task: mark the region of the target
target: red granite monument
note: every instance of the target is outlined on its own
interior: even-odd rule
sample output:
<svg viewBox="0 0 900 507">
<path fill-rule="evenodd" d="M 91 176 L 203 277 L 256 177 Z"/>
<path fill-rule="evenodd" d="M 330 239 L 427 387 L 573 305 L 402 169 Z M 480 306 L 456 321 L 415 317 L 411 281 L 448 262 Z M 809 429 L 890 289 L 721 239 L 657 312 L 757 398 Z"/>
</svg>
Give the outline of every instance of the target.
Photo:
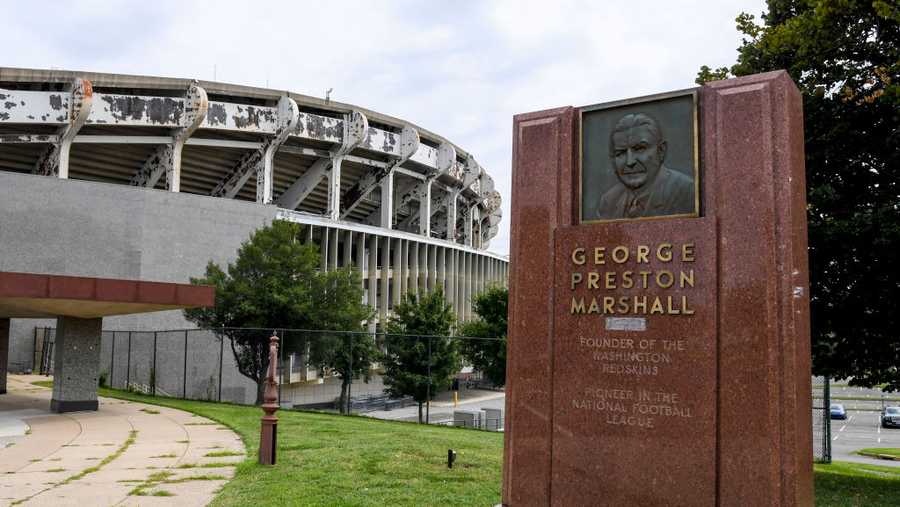
<svg viewBox="0 0 900 507">
<path fill-rule="evenodd" d="M 509 338 L 503 498 L 504 505 L 695 505 L 784 506 L 813 504 L 808 273 L 802 110 L 801 95 L 785 72 L 775 72 L 710 83 L 700 88 L 580 108 L 569 107 L 519 115 L 514 118 L 514 139 Z"/>
</svg>

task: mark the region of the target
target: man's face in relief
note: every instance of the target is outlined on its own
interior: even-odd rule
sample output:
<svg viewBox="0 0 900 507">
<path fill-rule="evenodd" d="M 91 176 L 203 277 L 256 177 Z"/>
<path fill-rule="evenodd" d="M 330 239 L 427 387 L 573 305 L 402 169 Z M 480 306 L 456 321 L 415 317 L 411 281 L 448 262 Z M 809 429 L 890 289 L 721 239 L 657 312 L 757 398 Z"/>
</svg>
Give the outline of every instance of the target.
<svg viewBox="0 0 900 507">
<path fill-rule="evenodd" d="M 636 125 L 614 133 L 613 138 L 613 161 L 616 173 L 620 181 L 630 189 L 635 190 L 654 180 L 661 167 L 664 158 L 666 146 L 647 125 Z"/>
</svg>

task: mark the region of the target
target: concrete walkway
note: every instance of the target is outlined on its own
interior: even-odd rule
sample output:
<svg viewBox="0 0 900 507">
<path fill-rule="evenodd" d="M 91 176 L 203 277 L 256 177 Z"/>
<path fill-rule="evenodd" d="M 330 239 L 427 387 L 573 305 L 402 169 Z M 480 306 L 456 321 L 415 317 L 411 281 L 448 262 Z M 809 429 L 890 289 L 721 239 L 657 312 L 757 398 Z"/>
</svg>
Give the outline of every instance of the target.
<svg viewBox="0 0 900 507">
<path fill-rule="evenodd" d="M 99 411 L 56 414 L 49 412 L 50 389 L 32 385 L 31 381 L 48 379 L 40 376 L 9 375 L 8 393 L 0 396 L 0 507 L 12 505 L 33 506 L 68 506 L 155 505 L 200 506 L 208 504 L 215 493 L 234 473 L 234 465 L 244 459 L 245 450 L 238 435 L 215 422 L 180 410 L 101 397 Z"/>
</svg>

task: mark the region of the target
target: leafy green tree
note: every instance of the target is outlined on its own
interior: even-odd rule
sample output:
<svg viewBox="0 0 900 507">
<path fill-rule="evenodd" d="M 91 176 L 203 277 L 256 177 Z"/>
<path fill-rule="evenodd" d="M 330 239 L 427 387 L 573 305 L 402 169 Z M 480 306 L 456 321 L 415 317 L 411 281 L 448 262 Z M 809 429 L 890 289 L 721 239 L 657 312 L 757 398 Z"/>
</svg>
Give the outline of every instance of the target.
<svg viewBox="0 0 900 507">
<path fill-rule="evenodd" d="M 185 310 L 186 318 L 200 327 L 219 330 L 229 341 L 239 372 L 257 383 L 257 405 L 262 402 L 265 375 L 268 367 L 268 337 L 275 328 L 343 330 L 359 330 L 361 321 L 369 316 L 369 309 L 361 304 L 362 296 L 358 275 L 348 270 L 341 270 L 324 273 L 319 271 L 319 250 L 315 245 L 303 243 L 299 224 L 277 220 L 270 225 L 257 230 L 239 247 L 236 259 L 224 269 L 212 262 L 207 265 L 205 276 L 191 279 L 192 283 L 215 286 L 215 307 Z M 303 340 L 282 340 L 282 346 L 286 352 L 307 346 Z M 318 363 L 336 368 L 342 375 L 350 372 L 330 364 L 324 359 L 317 357 Z"/>
<path fill-rule="evenodd" d="M 490 382 L 497 386 L 505 385 L 506 369 L 508 301 L 509 293 L 508 288 L 495 286 L 489 288 L 484 292 L 475 296 L 473 304 L 477 319 L 462 324 L 457 331 L 460 336 L 473 338 L 459 340 L 462 355 L 477 371 L 481 371 Z"/>
<path fill-rule="evenodd" d="M 321 371 L 334 371 L 341 379 L 341 391 L 339 405 L 341 413 L 349 413 L 349 389 L 353 378 L 361 376 L 366 383 L 370 380 L 371 366 L 378 353 L 373 335 L 363 333 L 362 322 L 373 317 L 371 309 L 361 303 L 363 291 L 358 272 L 346 269 L 319 274 L 312 282 L 313 293 L 318 296 L 310 317 L 316 324 L 316 329 L 343 331 L 339 333 L 307 333 L 310 363 Z"/>
<path fill-rule="evenodd" d="M 699 71 L 698 82 L 781 69 L 787 70 L 802 92 L 804 103 L 814 373 L 839 378 L 852 377 L 851 384 L 869 386 L 885 383 L 890 391 L 900 389 L 900 271 L 900 5 L 894 0 L 769 0 L 760 25 L 752 15 L 741 13 L 737 18 L 737 29 L 745 35 L 736 65 L 714 69 L 705 66 Z"/>
<path fill-rule="evenodd" d="M 459 358 L 454 342 L 449 336 L 455 317 L 450 304 L 446 301 L 442 289 L 438 289 L 420 297 L 408 292 L 400 302 L 394 305 L 393 313 L 386 325 L 384 364 L 384 382 L 388 393 L 392 396 L 411 396 L 418 404 L 418 421 L 423 423 L 423 403 L 434 396 L 436 388 L 448 387 L 451 379 L 459 371 Z"/>
</svg>

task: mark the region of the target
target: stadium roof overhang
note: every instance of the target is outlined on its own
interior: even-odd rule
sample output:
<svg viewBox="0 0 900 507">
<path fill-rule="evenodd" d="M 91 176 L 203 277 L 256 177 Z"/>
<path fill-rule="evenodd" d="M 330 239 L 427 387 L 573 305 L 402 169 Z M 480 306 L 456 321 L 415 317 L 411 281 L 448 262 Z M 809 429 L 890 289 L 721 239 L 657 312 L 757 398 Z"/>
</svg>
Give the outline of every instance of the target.
<svg viewBox="0 0 900 507">
<path fill-rule="evenodd" d="M 53 70 L 0 68 L 0 170 L 121 184 L 275 204 L 285 209 L 322 215 L 327 218 L 392 228 L 485 250 L 499 229 L 501 199 L 493 180 L 472 155 L 434 133 L 407 122 L 363 108 L 285 91 L 194 80 Z"/>
</svg>

